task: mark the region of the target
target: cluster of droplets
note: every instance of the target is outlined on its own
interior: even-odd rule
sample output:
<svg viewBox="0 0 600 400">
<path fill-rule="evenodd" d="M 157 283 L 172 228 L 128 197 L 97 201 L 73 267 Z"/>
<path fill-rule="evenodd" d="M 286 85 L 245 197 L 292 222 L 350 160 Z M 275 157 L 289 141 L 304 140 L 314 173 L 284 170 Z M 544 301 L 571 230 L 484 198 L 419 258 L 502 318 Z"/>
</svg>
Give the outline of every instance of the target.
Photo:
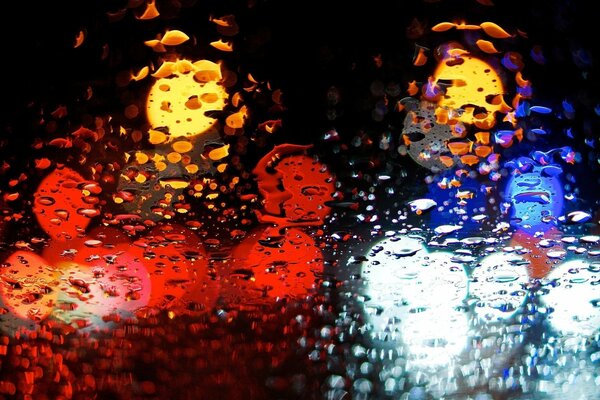
<svg viewBox="0 0 600 400">
<path fill-rule="evenodd" d="M 598 236 L 565 237 L 559 243 L 548 240 L 539 243 L 545 251 L 532 257 L 530 251 L 516 242 L 508 229 L 499 232 L 499 237 L 430 237 L 416 227 L 399 232 L 389 231 L 387 237 L 364 249 L 364 257 L 358 249 L 346 266 L 353 271 L 342 284 L 339 294 L 343 305 L 336 323 L 343 328 L 340 337 L 348 364 L 346 379 L 362 385 L 350 387 L 341 377 L 332 376 L 331 393 L 350 392 L 366 396 L 397 396 L 420 392 L 422 396 L 449 396 L 466 392 L 483 396 L 538 393 L 554 394 L 559 388 L 551 380 L 558 378 L 565 389 L 593 394 L 599 382 L 590 375 L 597 358 L 596 352 L 598 331 L 597 304 L 599 275 L 595 260 L 600 242 Z M 535 278 L 537 263 L 545 264 L 552 270 L 542 278 Z M 574 379 L 577 370 L 582 377 Z"/>
</svg>

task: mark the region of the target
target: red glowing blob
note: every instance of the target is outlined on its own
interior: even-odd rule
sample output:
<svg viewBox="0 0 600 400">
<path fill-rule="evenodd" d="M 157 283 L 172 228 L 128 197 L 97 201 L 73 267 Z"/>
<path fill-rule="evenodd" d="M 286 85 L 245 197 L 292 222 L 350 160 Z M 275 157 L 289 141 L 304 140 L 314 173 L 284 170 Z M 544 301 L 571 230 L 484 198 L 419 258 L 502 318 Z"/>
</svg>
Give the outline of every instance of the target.
<svg viewBox="0 0 600 400">
<path fill-rule="evenodd" d="M 311 237 L 299 229 L 291 228 L 282 233 L 279 229 L 267 229 L 261 228 L 253 231 L 232 251 L 232 258 L 235 268 L 235 272 L 249 276 L 249 289 L 261 297 L 278 298 L 300 298 L 314 292 L 319 274 L 321 274 L 324 266 L 322 252 Z"/>
<path fill-rule="evenodd" d="M 145 237 L 135 243 L 143 247 L 142 252 L 152 285 L 152 290 L 148 305 L 150 307 L 169 310 L 178 313 L 186 313 L 207 310 L 214 306 L 218 293 L 218 284 L 210 279 L 208 265 L 208 258 L 203 248 L 200 238 L 192 231 L 176 224 L 158 226 Z"/>
<path fill-rule="evenodd" d="M 99 226 L 91 229 L 85 235 L 80 233 L 73 237 L 67 241 L 55 240 L 52 239 L 48 240 L 47 245 L 42 251 L 42 257 L 52 265 L 55 265 L 76 259 L 80 259 L 81 255 L 78 256 L 79 253 L 87 254 L 94 249 L 100 248 L 111 249 L 119 244 L 131 242 L 130 237 L 122 230 L 112 227 Z M 132 247 L 131 251 L 136 250 Z"/>
<path fill-rule="evenodd" d="M 99 211 L 94 205 L 94 195 L 99 193 L 100 187 L 94 183 L 87 183 L 81 175 L 68 167 L 60 169 L 55 169 L 41 181 L 34 195 L 33 211 L 40 226 L 52 239 L 66 241 L 84 231 L 93 217 L 98 215 Z"/>
<path fill-rule="evenodd" d="M 265 222 L 273 222 L 280 226 L 306 226 L 322 224 L 332 209 L 325 204 L 331 200 L 335 189 L 334 178 L 323 163 L 304 153 L 310 146 L 284 144 L 277 146 L 260 160 L 253 172 L 256 176 L 259 190 L 264 199 L 264 210 L 267 215 L 261 214 L 261 219 Z"/>
</svg>

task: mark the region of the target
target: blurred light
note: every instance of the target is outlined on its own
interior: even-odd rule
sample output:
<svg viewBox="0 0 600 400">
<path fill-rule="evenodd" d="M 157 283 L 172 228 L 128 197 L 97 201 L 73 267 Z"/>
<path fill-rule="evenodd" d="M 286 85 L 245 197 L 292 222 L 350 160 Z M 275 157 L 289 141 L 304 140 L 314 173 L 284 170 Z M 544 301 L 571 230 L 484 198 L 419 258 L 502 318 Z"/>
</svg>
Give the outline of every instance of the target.
<svg viewBox="0 0 600 400">
<path fill-rule="evenodd" d="M 486 256 L 472 272 L 469 287 L 469 295 L 477 300 L 474 310 L 477 316 L 486 321 L 493 322 L 505 320 L 513 316 L 522 306 L 526 298 L 526 286 L 529 280 L 526 267 L 527 262 L 519 255 L 508 253 L 495 253 Z"/>
<path fill-rule="evenodd" d="M 547 277 L 549 283 L 541 298 L 545 306 L 549 308 L 548 315 L 548 320 L 552 327 L 561 335 L 570 336 L 588 337 L 595 333 L 600 327 L 600 266 L 581 260 L 570 260 L 556 267 Z"/>
<path fill-rule="evenodd" d="M 365 304 L 368 314 L 368 320 L 372 328 L 371 335 L 375 341 L 389 342 L 400 347 L 409 354 L 408 362 L 418 368 L 433 369 L 450 365 L 452 361 L 465 347 L 468 328 L 467 314 L 462 306 L 467 294 L 467 278 L 462 265 L 451 261 L 452 254 L 443 252 L 428 253 L 421 239 L 407 236 L 386 239 L 373 246 L 369 254 L 369 262 L 363 270 L 367 285 L 366 294 L 368 299 Z"/>
</svg>

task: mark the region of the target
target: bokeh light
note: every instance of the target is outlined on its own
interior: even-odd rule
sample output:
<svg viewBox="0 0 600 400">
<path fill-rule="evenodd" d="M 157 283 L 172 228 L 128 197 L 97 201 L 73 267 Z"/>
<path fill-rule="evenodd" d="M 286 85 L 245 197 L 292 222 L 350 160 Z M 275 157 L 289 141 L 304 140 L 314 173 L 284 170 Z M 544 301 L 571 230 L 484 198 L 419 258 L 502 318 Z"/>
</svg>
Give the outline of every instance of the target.
<svg viewBox="0 0 600 400">
<path fill-rule="evenodd" d="M 90 1 L 11 4 L 10 18 L 20 26 L 3 44 L 11 70 L 1 86 L 6 100 L 0 118 L 0 399 L 182 399 L 473 400 L 594 399 L 598 390 L 599 334 L 598 291 L 600 153 L 597 132 L 600 127 L 600 100 L 593 30 L 596 13 L 592 1 L 529 2 L 480 0 L 431 0 L 375 2 L 350 6 L 342 1 L 289 3 L 264 0 L 205 1 L 183 0 Z"/>
</svg>

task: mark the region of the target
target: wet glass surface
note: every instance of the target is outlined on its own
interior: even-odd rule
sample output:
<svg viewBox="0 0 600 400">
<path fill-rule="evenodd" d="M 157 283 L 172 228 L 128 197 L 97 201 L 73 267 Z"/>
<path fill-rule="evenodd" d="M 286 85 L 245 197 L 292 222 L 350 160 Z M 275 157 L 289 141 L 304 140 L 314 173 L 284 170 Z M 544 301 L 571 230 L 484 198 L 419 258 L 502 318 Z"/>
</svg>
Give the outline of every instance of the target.
<svg viewBox="0 0 600 400">
<path fill-rule="evenodd" d="M 21 3 L 13 15 L 23 25 L 7 33 L 0 144 L 0 399 L 411 399 L 599 399 L 600 258 L 598 133 L 600 106 L 593 3 L 582 1 L 425 0 L 421 1 L 328 2 L 126 0 L 113 1 Z"/>
</svg>

